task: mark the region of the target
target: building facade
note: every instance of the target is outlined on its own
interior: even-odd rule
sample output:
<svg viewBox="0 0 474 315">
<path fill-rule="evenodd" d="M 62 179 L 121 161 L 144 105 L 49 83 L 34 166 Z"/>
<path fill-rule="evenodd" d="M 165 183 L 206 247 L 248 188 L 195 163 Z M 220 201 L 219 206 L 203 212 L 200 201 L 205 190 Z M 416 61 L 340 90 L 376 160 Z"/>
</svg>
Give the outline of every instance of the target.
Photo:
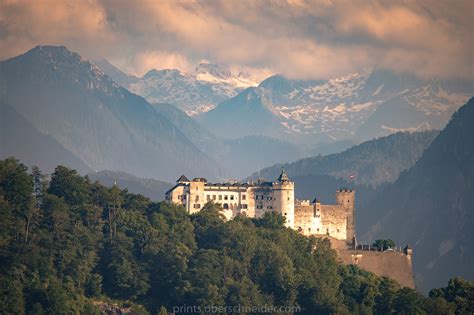
<svg viewBox="0 0 474 315">
<path fill-rule="evenodd" d="M 288 177 L 285 171 L 282 171 L 279 177 L 273 182 L 259 180 L 255 182 L 239 183 L 209 183 L 205 178 L 196 178 L 189 180 L 183 175 L 178 179 L 176 185 L 166 193 L 166 202 L 183 205 L 190 214 L 200 211 L 206 203 L 211 201 L 220 204 L 227 219 L 240 215 L 256 218 L 262 217 L 268 211 L 277 212 L 286 218 L 286 226 L 299 231 L 305 235 L 316 235 L 329 236 L 337 240 L 346 241 L 350 244 L 355 237 L 354 220 L 354 208 L 355 192 L 351 190 L 337 190 L 336 195 L 336 205 L 323 205 L 317 200 L 311 203 L 306 200 L 295 200 L 294 193 L 294 183 Z"/>
</svg>

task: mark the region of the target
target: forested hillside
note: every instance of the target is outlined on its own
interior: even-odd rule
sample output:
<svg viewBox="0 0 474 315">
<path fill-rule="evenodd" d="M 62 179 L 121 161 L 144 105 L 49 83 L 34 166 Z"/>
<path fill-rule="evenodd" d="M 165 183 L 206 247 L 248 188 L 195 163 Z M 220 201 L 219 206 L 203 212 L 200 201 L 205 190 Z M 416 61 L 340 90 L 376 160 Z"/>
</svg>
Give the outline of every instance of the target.
<svg viewBox="0 0 474 315">
<path fill-rule="evenodd" d="M 417 163 L 410 169 L 402 174 L 396 182 L 385 187 L 367 207 L 367 219 L 362 223 L 366 241 L 383 235 L 403 244 L 413 244 L 415 256 L 414 267 L 416 282 L 421 290 L 427 292 L 430 288 L 444 282 L 454 275 L 461 275 L 469 279 L 474 279 L 474 249 L 472 231 L 474 224 L 474 143 L 472 138 L 474 134 L 474 98 L 456 112 L 447 126 L 432 143 Z"/>
<path fill-rule="evenodd" d="M 328 175 L 338 178 L 348 179 L 350 175 L 356 175 L 356 183 L 376 186 L 382 183 L 395 181 L 401 172 L 413 166 L 433 140 L 439 132 L 437 131 L 423 131 L 425 132 L 403 133 L 398 133 L 365 142 L 339 153 L 302 159 L 296 162 L 276 165 L 265 169 L 257 173 L 255 173 L 250 177 L 276 178 L 282 167 L 288 172 L 289 176 Z"/>
<path fill-rule="evenodd" d="M 10 158 L 0 162 L 0 314 L 68 314 L 72 313 L 99 314 L 101 305 L 114 303 L 136 314 L 172 312 L 177 306 L 276 307 L 294 306 L 299 314 L 388 314 L 392 313 L 445 314 L 452 312 L 463 314 L 473 311 L 472 302 L 473 284 L 460 279 L 450 281 L 447 288 L 432 291 L 429 299 L 386 278 L 380 278 L 352 266 L 340 266 L 327 240 L 305 237 L 284 227 L 283 217 L 269 214 L 260 219 L 238 218 L 228 222 L 223 221 L 216 205 L 210 204 L 200 213 L 190 216 L 180 207 L 154 202 L 140 195 L 131 194 L 116 187 L 108 188 L 78 175 L 74 170 L 58 166 L 47 184 L 37 168 L 30 174 L 25 166 Z"/>
<path fill-rule="evenodd" d="M 154 179 L 144 178 L 140 178 L 124 172 L 107 170 L 86 174 L 93 181 L 98 181 L 102 184 L 108 187 L 115 185 L 122 189 L 127 189 L 131 193 L 143 195 L 153 201 L 164 201 L 166 191 L 172 187 L 172 184 Z"/>
</svg>

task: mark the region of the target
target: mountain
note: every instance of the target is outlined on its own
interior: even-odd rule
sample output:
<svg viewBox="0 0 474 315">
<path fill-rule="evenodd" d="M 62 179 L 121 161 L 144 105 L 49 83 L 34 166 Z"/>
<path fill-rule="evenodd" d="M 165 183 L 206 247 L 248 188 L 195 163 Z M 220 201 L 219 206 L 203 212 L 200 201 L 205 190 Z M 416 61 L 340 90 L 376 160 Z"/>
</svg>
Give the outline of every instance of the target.
<svg viewBox="0 0 474 315">
<path fill-rule="evenodd" d="M 460 105 L 465 103 L 470 95 L 472 95 L 472 87 L 470 94 L 468 89 L 464 89 L 457 91 L 451 87 L 446 83 L 434 81 L 422 83 L 417 87 L 405 91 L 380 105 L 370 117 L 356 130 L 356 138 L 368 138 L 398 131 L 415 131 L 431 129 L 443 129 L 446 124 L 453 113 L 458 109 Z"/>
<path fill-rule="evenodd" d="M 69 51 L 65 47 L 39 46 L 24 54 L 0 63 L 0 98 L 39 131 L 49 136 L 93 169 L 119 169 L 138 176 L 173 180 L 180 173 L 218 178 L 220 171 L 216 163 L 202 152 L 177 128 L 165 117 L 159 113 L 144 99 L 119 86 L 95 66 L 77 54 Z M 14 134 L 7 132 L 8 137 L 16 138 Z"/>
<path fill-rule="evenodd" d="M 437 131 L 424 131 L 426 132 L 402 133 L 398 133 L 362 143 L 340 153 L 332 154 L 324 156 L 318 156 L 302 159 L 296 162 L 276 165 L 262 170 L 260 172 L 252 174 L 251 178 L 263 177 L 268 178 L 275 178 L 283 167 L 291 177 L 309 175 L 329 175 L 337 178 L 348 179 L 350 175 L 355 175 L 357 184 L 377 186 L 385 182 L 391 182 L 396 180 L 400 173 L 414 165 L 438 133 Z"/>
<path fill-rule="evenodd" d="M 51 174 L 58 165 L 63 165 L 75 169 L 82 174 L 92 171 L 91 168 L 71 152 L 65 148 L 52 137 L 39 131 L 13 109 L 2 101 L 0 101 L 0 159 L 12 156 L 18 159 L 24 164 L 28 166 L 38 166 L 44 173 Z"/>
<path fill-rule="evenodd" d="M 216 108 L 200 115 L 196 118 L 201 124 L 205 126 L 215 134 L 224 138 L 237 138 L 254 135 L 263 136 L 268 136 L 278 138 L 282 137 L 287 138 L 284 127 L 282 126 L 270 100 L 265 93 L 265 90 L 261 88 L 248 88 L 235 97 L 223 102 Z"/>
<path fill-rule="evenodd" d="M 368 241 L 381 237 L 394 239 L 398 244 L 412 244 L 414 248 L 414 262 L 415 281 L 419 289 L 426 292 L 431 288 L 436 287 L 451 276 L 460 276 L 474 280 L 474 250 L 472 232 L 474 224 L 474 143 L 471 138 L 474 133 L 474 99 L 471 98 L 468 103 L 459 109 L 452 117 L 448 125 L 430 145 L 416 164 L 409 170 L 401 174 L 397 181 L 381 191 L 366 210 L 366 223 L 364 239 Z"/>
<path fill-rule="evenodd" d="M 274 75 L 261 82 L 257 89 L 246 90 L 229 100 L 223 101 L 214 109 L 202 114 L 200 119 L 208 128 L 216 133 L 232 137 L 263 134 L 270 136 L 313 145 L 319 142 L 353 141 L 360 142 L 399 131 L 418 131 L 432 129 L 442 129 L 449 119 L 450 115 L 470 97 L 474 94 L 473 85 L 471 81 L 442 81 L 431 79 L 422 80 L 410 74 L 396 73 L 388 70 L 375 68 L 371 73 L 354 74 L 327 80 L 291 80 L 281 75 Z M 265 114 L 255 112 L 249 108 L 265 108 Z M 229 125 L 230 115 L 239 119 Z M 235 126 L 229 130 L 228 126 Z"/>
<path fill-rule="evenodd" d="M 137 77 L 124 72 L 112 64 L 107 60 L 102 58 L 91 61 L 91 62 L 101 69 L 105 74 L 111 78 L 117 83 L 125 87 L 129 86 L 131 84 L 135 83 L 139 80 Z"/>
<path fill-rule="evenodd" d="M 131 91 L 145 97 L 149 102 L 156 103 L 170 103 L 178 107 L 191 116 L 207 111 L 215 107 L 219 103 L 236 95 L 246 87 L 259 85 L 249 74 L 238 73 L 234 75 L 231 71 L 223 67 L 217 65 L 205 63 L 200 63 L 193 73 L 184 73 L 176 69 L 151 70 L 135 82 L 132 82 L 126 85 Z"/>
<path fill-rule="evenodd" d="M 93 172 L 87 175 L 91 180 L 100 182 L 104 185 L 108 187 L 115 185 L 122 189 L 127 189 L 131 193 L 136 194 L 140 194 L 151 199 L 153 201 L 163 201 L 165 198 L 165 194 L 173 185 L 170 183 L 157 180 L 154 179 L 140 178 L 124 172 L 104 170 L 106 171 Z"/>
<path fill-rule="evenodd" d="M 256 169 L 266 167 L 278 163 L 297 160 L 305 155 L 305 149 L 292 143 L 264 136 L 247 136 L 236 139 L 222 139 L 217 137 L 192 118 L 176 107 L 169 104 L 154 104 L 154 108 L 174 124 L 191 141 L 203 152 L 207 154 L 219 163 L 222 167 L 224 177 L 232 179 L 242 178 L 242 174 L 247 174 Z"/>
</svg>

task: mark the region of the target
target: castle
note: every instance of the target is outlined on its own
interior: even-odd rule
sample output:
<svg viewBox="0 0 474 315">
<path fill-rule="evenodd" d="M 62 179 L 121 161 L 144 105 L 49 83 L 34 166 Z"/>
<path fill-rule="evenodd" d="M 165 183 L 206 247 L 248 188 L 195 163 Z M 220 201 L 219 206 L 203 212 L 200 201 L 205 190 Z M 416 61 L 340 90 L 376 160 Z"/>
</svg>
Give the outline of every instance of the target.
<svg viewBox="0 0 474 315">
<path fill-rule="evenodd" d="M 183 175 L 178 179 L 176 185 L 166 192 L 166 202 L 181 205 L 191 214 L 200 211 L 206 203 L 211 201 L 222 205 L 224 217 L 228 220 L 240 215 L 256 218 L 260 218 L 267 212 L 272 211 L 280 214 L 286 218 L 286 227 L 294 229 L 307 236 L 327 237 L 331 242 L 332 248 L 336 250 L 341 262 L 347 264 L 357 264 L 362 268 L 381 276 L 388 276 L 400 282 L 403 286 L 414 287 L 411 258 L 413 253 L 408 247 L 403 251 L 380 252 L 368 246 L 358 245 L 356 241 L 355 224 L 355 191 L 351 189 L 337 189 L 336 194 L 336 203 L 332 205 L 321 204 L 319 200 L 315 199 L 311 202 L 307 200 L 296 200 L 294 196 L 295 184 L 289 178 L 283 169 L 278 178 L 271 183 L 260 179 L 255 182 L 208 183 L 205 178 L 195 178 L 190 180 Z"/>
<path fill-rule="evenodd" d="M 294 182 L 289 180 L 287 173 L 283 170 L 278 178 L 272 182 L 262 181 L 242 183 L 209 183 L 203 178 L 188 179 L 183 175 L 177 180 L 177 184 L 166 193 L 166 202 L 183 205 L 189 213 L 199 212 L 207 202 L 211 201 L 222 205 L 223 212 L 227 219 L 240 215 L 256 218 L 262 217 L 265 212 L 271 211 L 279 213 L 286 218 L 286 226 L 299 231 L 305 235 L 328 236 L 336 240 L 344 241 L 349 245 L 355 245 L 354 207 L 355 195 L 354 190 L 342 189 L 336 191 L 336 205 L 323 205 L 316 199 L 312 202 L 305 200 L 294 200 Z"/>
</svg>

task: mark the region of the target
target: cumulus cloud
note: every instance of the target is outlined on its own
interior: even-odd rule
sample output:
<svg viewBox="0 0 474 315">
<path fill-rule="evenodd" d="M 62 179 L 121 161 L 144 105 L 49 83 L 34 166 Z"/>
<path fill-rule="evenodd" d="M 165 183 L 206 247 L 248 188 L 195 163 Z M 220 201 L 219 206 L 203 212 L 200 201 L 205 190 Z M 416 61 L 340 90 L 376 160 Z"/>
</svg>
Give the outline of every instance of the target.
<svg viewBox="0 0 474 315">
<path fill-rule="evenodd" d="M 183 71 L 191 71 L 195 64 L 203 59 L 262 75 L 266 73 L 283 73 L 294 78 L 326 78 L 358 71 L 378 65 L 398 71 L 408 71 L 424 76 L 473 78 L 473 6 L 471 1 L 440 2 L 435 0 L 394 2 L 382 0 L 366 1 L 296 0 L 266 2 L 262 1 L 136 1 L 132 2 L 119 0 L 59 1 L 22 1 L 6 0 L 0 3 L 0 58 L 5 59 L 23 52 L 38 44 L 65 45 L 71 49 L 90 57 L 105 57 L 129 72 L 140 75 L 152 68 L 178 68 Z"/>
</svg>

